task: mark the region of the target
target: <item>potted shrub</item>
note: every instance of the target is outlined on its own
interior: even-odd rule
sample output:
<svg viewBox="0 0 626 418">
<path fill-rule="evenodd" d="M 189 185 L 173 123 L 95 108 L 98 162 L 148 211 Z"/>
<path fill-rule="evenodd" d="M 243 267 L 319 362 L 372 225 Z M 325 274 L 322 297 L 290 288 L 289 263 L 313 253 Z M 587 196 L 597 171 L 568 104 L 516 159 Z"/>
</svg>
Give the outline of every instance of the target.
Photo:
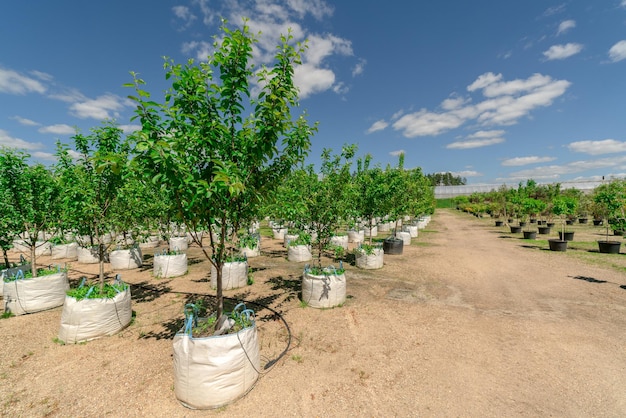
<svg viewBox="0 0 626 418">
<path fill-rule="evenodd" d="M 573 215 L 577 209 L 577 201 L 571 197 L 565 196 L 556 196 L 552 202 L 552 213 L 561 219 L 561 230 L 559 235 L 559 239 L 549 239 L 549 248 L 553 251 L 566 251 L 568 241 L 573 240 L 573 232 L 566 234 L 565 227 L 567 217 Z"/>
<path fill-rule="evenodd" d="M 384 253 L 382 248 L 380 245 L 363 243 L 357 247 L 354 251 L 355 257 L 355 263 L 356 267 L 364 269 L 378 269 L 383 267 L 383 257 Z"/>
<path fill-rule="evenodd" d="M 153 275 L 158 278 L 169 278 L 181 276 L 187 273 L 188 267 L 188 261 L 186 253 L 176 250 L 165 249 L 162 251 L 155 251 L 153 259 Z"/>
<path fill-rule="evenodd" d="M 35 276 L 31 271 L 18 270 L 14 275 L 4 277 L 3 284 L 4 311 L 16 315 L 28 314 L 58 307 L 64 304 L 65 294 L 69 287 L 67 275 L 67 270 L 57 267 L 37 269 Z"/>
<path fill-rule="evenodd" d="M 261 238 L 258 233 L 246 233 L 239 238 L 239 246 L 241 254 L 248 258 L 260 256 Z"/>
<path fill-rule="evenodd" d="M 206 62 L 198 64 L 192 61 L 180 66 L 169 60 L 165 62 L 166 78 L 172 83 L 163 103 L 156 103 L 144 89 L 144 82 L 133 73 L 137 107 L 136 116 L 141 121 L 142 129 L 134 133 L 136 141 L 134 164 L 138 164 L 147 177 L 170 190 L 178 221 L 195 230 L 205 229 L 215 224 L 219 231 L 215 237 L 211 233 L 209 246 L 202 246 L 201 250 L 215 271 L 213 283 L 216 287 L 215 321 L 207 326 L 210 331 L 199 346 L 187 333 L 174 339 L 175 393 L 180 402 L 192 408 L 216 408 L 238 399 L 252 387 L 258 376 L 258 360 L 253 360 L 246 354 L 254 350 L 235 350 L 242 346 L 241 335 L 237 332 L 225 357 L 212 351 L 224 346 L 223 330 L 235 327 L 224 308 L 224 266 L 228 259 L 228 230 L 238 231 L 240 227 L 257 218 L 265 201 L 287 177 L 294 167 L 303 161 L 310 146 L 310 137 L 316 128 L 308 125 L 304 115 L 293 120 L 292 111 L 298 104 L 298 91 L 293 82 L 293 69 L 300 59 L 300 51 L 292 45 L 290 36 L 282 37 L 272 67 L 254 70 L 250 64 L 255 40 L 245 23 L 242 29 L 224 28 L 224 36 Z M 243 378 L 235 369 L 250 362 L 256 362 L 253 372 Z M 185 377 L 180 376 L 200 357 L 205 362 Z M 249 102 L 251 83 L 261 86 L 255 100 Z M 216 362 L 227 367 L 218 370 L 211 366 Z M 258 344 L 254 327 L 254 342 Z"/>
<path fill-rule="evenodd" d="M 97 282 L 87 286 L 84 278 L 79 286 L 68 291 L 65 297 L 64 305 L 61 317 L 61 323 L 57 339 L 67 344 L 78 343 L 116 334 L 130 324 L 132 318 L 131 295 L 130 286 L 122 281 L 118 274 L 113 283 L 105 283 L 104 286 Z"/>
<path fill-rule="evenodd" d="M 303 262 L 312 260 L 311 245 L 311 236 L 307 233 L 300 233 L 295 240 L 289 241 L 287 245 L 288 255 L 288 261 L 295 262 Z"/>
<path fill-rule="evenodd" d="M 331 266 L 324 268 L 305 266 L 302 283 L 302 301 L 311 307 L 318 308 L 330 308 L 342 305 L 346 299 L 346 276 L 341 262 L 338 270 Z"/>
<path fill-rule="evenodd" d="M 598 241 L 599 251 L 602 253 L 619 253 L 621 242 L 609 240 L 609 231 L 610 227 L 608 219 L 624 217 L 624 206 L 626 203 L 626 182 L 620 181 L 611 181 L 610 183 L 599 186 L 594 190 L 593 199 L 606 222 L 606 235 L 604 241 Z"/>
</svg>

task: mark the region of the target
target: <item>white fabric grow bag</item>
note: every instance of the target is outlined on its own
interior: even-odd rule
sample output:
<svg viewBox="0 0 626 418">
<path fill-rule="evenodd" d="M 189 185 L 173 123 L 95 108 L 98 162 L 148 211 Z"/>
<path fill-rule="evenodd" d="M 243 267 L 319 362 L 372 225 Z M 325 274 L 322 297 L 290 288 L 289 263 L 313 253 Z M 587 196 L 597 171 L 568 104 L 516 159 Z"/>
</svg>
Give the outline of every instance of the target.
<svg viewBox="0 0 626 418">
<path fill-rule="evenodd" d="M 242 247 L 240 251 L 242 255 L 247 257 L 248 258 L 256 257 L 260 256 L 260 247 L 258 244 L 256 248 Z"/>
<path fill-rule="evenodd" d="M 358 268 L 367 269 L 378 269 L 383 267 L 383 257 L 384 253 L 382 248 L 375 248 L 372 255 L 366 255 L 363 251 L 359 250 L 356 255 L 355 259 L 355 263 Z"/>
<path fill-rule="evenodd" d="M 406 246 L 411 244 L 411 235 L 410 233 L 405 231 L 401 231 L 396 233 L 396 237 L 403 240 L 403 245 Z"/>
<path fill-rule="evenodd" d="M 348 235 L 340 235 L 336 236 L 332 236 L 330 240 L 331 244 L 336 246 L 340 246 L 347 250 L 348 248 L 349 239 Z"/>
<path fill-rule="evenodd" d="M 188 249 L 188 244 L 187 237 L 171 237 L 169 240 L 169 249 L 173 251 L 184 251 Z"/>
<path fill-rule="evenodd" d="M 148 248 L 154 248 L 158 247 L 160 241 L 158 236 L 153 235 L 146 238 L 145 238 L 144 242 L 140 243 L 139 247 L 143 249 Z"/>
<path fill-rule="evenodd" d="M 288 248 L 288 261 L 293 262 L 301 262 L 308 261 L 312 260 L 312 255 L 310 246 L 306 245 L 290 245 Z"/>
<path fill-rule="evenodd" d="M 183 252 L 182 254 L 168 255 L 155 255 L 153 261 L 153 273 L 155 277 L 167 278 L 172 277 L 177 277 L 183 275 L 187 272 L 188 266 L 187 255 Z"/>
<path fill-rule="evenodd" d="M 74 243 L 63 244 L 57 245 L 52 246 L 51 251 L 51 259 L 77 259 L 78 255 L 78 244 L 74 242 Z"/>
<path fill-rule="evenodd" d="M 111 251 L 109 255 L 109 260 L 111 264 L 112 269 L 117 270 L 121 270 L 134 269 L 138 268 L 142 266 L 142 260 L 143 256 L 140 248 L 131 248 L 129 249 L 124 249 Z"/>
<path fill-rule="evenodd" d="M 304 271 L 302 279 L 302 300 L 310 306 L 314 308 L 331 308 L 343 304 L 346 299 L 346 281 L 345 274 L 337 275 L 331 273 L 327 275 L 314 275 Z"/>
<path fill-rule="evenodd" d="M 418 237 L 419 231 L 419 230 L 418 226 L 414 225 L 405 225 L 403 228 L 405 232 L 408 232 L 412 238 L 414 238 Z"/>
<path fill-rule="evenodd" d="M 273 229 L 272 227 L 273 234 L 273 238 L 279 240 L 284 240 L 286 233 L 287 235 L 288 230 L 287 228 L 275 227 Z"/>
<path fill-rule="evenodd" d="M 224 263 L 222 270 L 222 289 L 225 290 L 233 289 L 243 287 L 247 285 L 248 275 L 248 265 L 246 261 L 238 261 L 234 262 L 230 262 Z M 213 265 L 211 268 L 211 287 L 215 289 L 217 286 L 217 270 Z"/>
<path fill-rule="evenodd" d="M 4 292 L 4 277 L 11 277 L 15 275 L 19 271 L 25 273 L 31 270 L 31 263 L 25 264 L 0 271 L 0 296 L 3 296 Z"/>
<path fill-rule="evenodd" d="M 84 247 L 79 247 L 77 250 L 77 258 L 79 263 L 86 264 L 92 264 L 99 263 L 98 250 L 98 246 L 88 248 Z"/>
<path fill-rule="evenodd" d="M 299 234 L 293 234 L 285 233 L 283 239 L 283 247 L 288 247 L 290 242 L 295 241 L 299 238 Z"/>
<path fill-rule="evenodd" d="M 378 231 L 381 232 L 389 232 L 391 228 L 392 223 L 388 222 L 383 222 L 378 224 Z"/>
<path fill-rule="evenodd" d="M 246 394 L 253 387 L 259 376 L 260 364 L 260 352 L 256 324 L 233 334 L 198 338 L 194 338 L 183 330 L 175 335 L 173 342 L 174 378 L 174 388 L 176 397 L 184 406 L 194 409 L 209 409 L 218 408 L 233 402 Z"/>
<path fill-rule="evenodd" d="M 5 311 L 9 311 L 16 315 L 32 313 L 54 308 L 63 305 L 69 285 L 66 272 L 60 272 L 52 274 L 28 279 L 18 279 L 11 282 L 3 282 L 3 294 Z"/>
<path fill-rule="evenodd" d="M 362 243 L 364 240 L 365 235 L 365 231 L 363 230 L 355 231 L 357 230 L 349 230 L 348 233 L 348 238 L 349 242 L 356 243 Z"/>
<path fill-rule="evenodd" d="M 66 343 L 77 343 L 115 334 L 129 325 L 132 318 L 131 295 L 130 286 L 125 291 L 118 293 L 114 298 L 78 299 L 66 295 L 63 308 L 58 338 Z"/>
<path fill-rule="evenodd" d="M 366 226 L 364 231 L 365 237 L 369 237 L 370 235 L 375 238 L 378 234 L 378 228 L 375 224 L 371 229 L 371 234 L 370 233 L 370 228 Z"/>
</svg>

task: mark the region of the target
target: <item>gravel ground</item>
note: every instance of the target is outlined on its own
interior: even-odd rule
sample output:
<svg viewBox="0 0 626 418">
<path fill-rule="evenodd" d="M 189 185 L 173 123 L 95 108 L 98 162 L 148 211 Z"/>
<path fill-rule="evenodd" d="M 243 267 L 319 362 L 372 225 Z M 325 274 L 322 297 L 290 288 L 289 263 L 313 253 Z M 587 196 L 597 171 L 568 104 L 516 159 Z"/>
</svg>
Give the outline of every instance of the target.
<svg viewBox="0 0 626 418">
<path fill-rule="evenodd" d="M 280 312 L 289 326 L 289 331 L 272 311 L 260 308 L 257 313 L 263 365 L 272 363 L 246 398 L 214 411 L 193 411 L 180 406 L 173 393 L 172 338 L 181 325 L 184 302 L 212 293 L 208 282 L 209 266 L 198 248 L 189 249 L 190 271 L 186 276 L 164 280 L 151 275 L 152 251 L 145 251 L 146 265 L 141 269 L 121 273 L 132 286 L 135 319 L 131 326 L 114 336 L 76 345 L 61 345 L 56 342 L 62 308 L 0 320 L 0 415 L 10 417 L 66 416 L 175 417 L 215 416 L 236 417 L 459 416 L 500 417 L 513 416 L 626 417 L 626 255 L 603 255 L 574 242 L 566 253 L 549 252 L 543 241 L 525 241 L 488 221 L 450 210 L 438 210 L 428 228 L 397 256 L 385 256 L 385 268 L 373 272 L 347 267 L 349 299 L 343 307 L 327 310 L 303 308 L 298 299 L 302 263 L 289 263 L 280 242 L 264 237 L 263 256 L 251 259 L 255 283 L 244 289 L 226 291 L 228 297 L 255 301 Z M 575 225 L 577 242 L 600 240 L 601 229 Z M 73 262 L 70 271 L 71 282 L 95 272 L 97 267 Z"/>
</svg>

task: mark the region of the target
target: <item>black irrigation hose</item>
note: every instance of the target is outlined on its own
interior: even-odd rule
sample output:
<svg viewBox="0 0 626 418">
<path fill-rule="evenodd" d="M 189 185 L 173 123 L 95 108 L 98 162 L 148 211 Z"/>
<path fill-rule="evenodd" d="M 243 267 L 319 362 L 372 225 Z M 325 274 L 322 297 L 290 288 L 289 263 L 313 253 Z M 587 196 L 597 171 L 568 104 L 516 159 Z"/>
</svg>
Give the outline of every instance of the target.
<svg viewBox="0 0 626 418">
<path fill-rule="evenodd" d="M 242 302 L 246 304 L 256 305 L 257 306 L 270 311 L 282 321 L 287 331 L 288 339 L 285 349 L 274 359 L 267 362 L 263 369 L 267 370 L 276 364 L 280 359 L 286 355 L 290 348 L 292 339 L 292 334 L 289 325 L 282 315 L 277 311 L 270 307 L 254 301 L 240 300 L 235 298 L 223 297 L 225 300 L 229 300 L 237 303 Z M 167 293 L 211 297 L 216 298 L 216 296 L 211 294 L 176 291 L 168 291 Z M 147 285 L 136 285 L 128 282 L 129 285 L 145 289 L 149 291 L 157 291 L 157 290 Z"/>
</svg>

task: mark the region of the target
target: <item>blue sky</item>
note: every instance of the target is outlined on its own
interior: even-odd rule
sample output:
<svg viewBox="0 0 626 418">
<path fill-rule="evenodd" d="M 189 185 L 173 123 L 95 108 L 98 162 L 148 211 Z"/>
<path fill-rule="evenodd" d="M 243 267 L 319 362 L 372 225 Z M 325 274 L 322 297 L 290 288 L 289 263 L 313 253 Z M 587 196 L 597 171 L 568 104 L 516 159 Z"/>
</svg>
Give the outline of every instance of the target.
<svg viewBox="0 0 626 418">
<path fill-rule="evenodd" d="M 513 183 L 532 178 L 542 183 L 626 176 L 626 0 L 570 1 L 529 0 L 522 2 L 495 0 L 430 2 L 385 1 L 332 2 L 319 0 L 136 0 L 27 2 L 22 0 L 3 0 L 0 6 L 0 145 L 26 149 L 34 158 L 45 163 L 52 162 L 56 139 L 68 143 L 76 128 L 86 132 L 106 118 L 113 118 L 128 132 L 132 131 L 133 104 L 125 97 L 133 92 L 121 86 L 131 81 L 130 71 L 138 72 L 157 99 L 168 86 L 164 78 L 162 55 L 180 62 L 207 57 L 223 16 L 236 25 L 246 16 L 253 31 L 263 32 L 254 57 L 258 64 L 267 63 L 278 36 L 290 27 L 297 41 L 308 39 L 309 47 L 296 74 L 301 93 L 301 107 L 312 121 L 319 121 L 319 132 L 314 136 L 310 162 L 316 162 L 323 147 L 338 149 L 345 143 L 358 143 L 360 155 L 371 153 L 379 164 L 395 163 L 398 152 L 405 152 L 407 167 L 420 166 L 427 173 L 449 171 L 467 178 L 469 184 Z"/>
</svg>

